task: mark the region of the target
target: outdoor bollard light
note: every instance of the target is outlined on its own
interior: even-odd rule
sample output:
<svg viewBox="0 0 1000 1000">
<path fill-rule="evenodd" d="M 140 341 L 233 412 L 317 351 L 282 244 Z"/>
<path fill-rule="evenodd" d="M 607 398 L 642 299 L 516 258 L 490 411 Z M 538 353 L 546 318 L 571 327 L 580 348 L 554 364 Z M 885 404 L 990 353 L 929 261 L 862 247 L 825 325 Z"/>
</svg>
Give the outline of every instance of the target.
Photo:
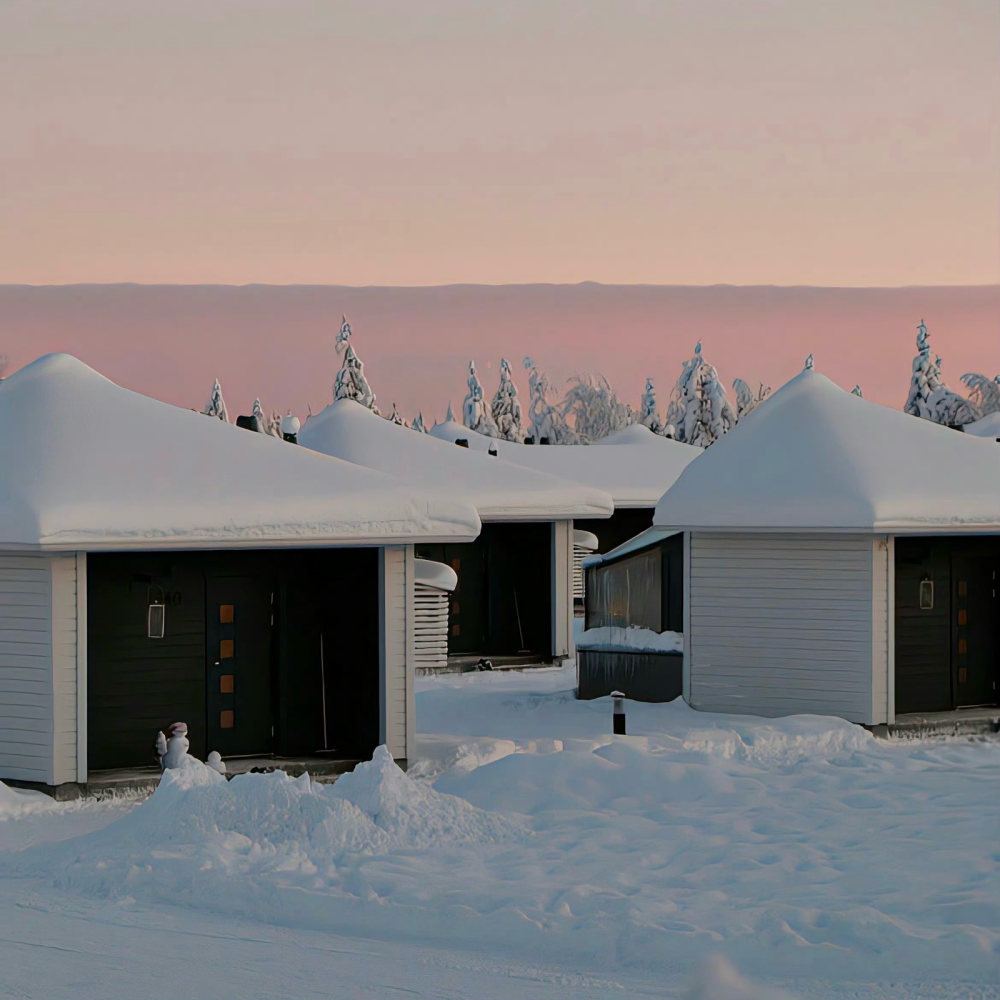
<svg viewBox="0 0 1000 1000">
<path fill-rule="evenodd" d="M 626 735 L 626 722 L 623 702 L 625 695 L 619 691 L 614 691 L 610 694 L 613 700 L 613 733 L 616 735 Z"/>
</svg>

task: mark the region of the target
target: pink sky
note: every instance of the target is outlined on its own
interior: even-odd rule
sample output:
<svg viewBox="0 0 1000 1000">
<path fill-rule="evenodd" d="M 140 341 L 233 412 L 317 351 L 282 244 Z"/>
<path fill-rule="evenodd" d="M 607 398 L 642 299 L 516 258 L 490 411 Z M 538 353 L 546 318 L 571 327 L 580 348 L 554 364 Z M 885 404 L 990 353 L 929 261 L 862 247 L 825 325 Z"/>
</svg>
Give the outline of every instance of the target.
<svg viewBox="0 0 1000 1000">
<path fill-rule="evenodd" d="M 34 284 L 88 282 L 436 285 L 457 282 L 570 282 L 872 286 L 994 283 L 1000 271 L 1000 24 L 996 0 L 503 0 L 210 0 L 7 0 L 0 10 L 0 282 Z"/>
<path fill-rule="evenodd" d="M 249 411 L 257 394 L 266 408 L 318 411 L 332 400 L 332 386 L 340 361 L 333 344 L 342 312 L 351 320 L 356 347 L 381 405 L 388 411 L 394 400 L 408 419 L 421 408 L 428 419 L 443 419 L 449 398 L 460 413 L 469 358 L 477 360 L 487 392 L 495 390 L 500 356 L 509 358 L 522 395 L 528 391 L 521 360 L 528 353 L 559 381 L 584 370 L 604 372 L 627 401 L 637 404 L 647 375 L 655 378 L 662 404 L 698 339 L 728 388 L 736 377 L 777 387 L 801 370 L 805 357 L 813 352 L 817 368 L 848 390 L 859 382 L 866 396 L 898 408 L 906 398 L 918 321 L 927 320 L 933 350 L 943 357 L 945 378 L 958 389 L 963 372 L 1000 373 L 1000 287 L 866 289 L 622 286 L 586 284 L 410 288 L 145 286 L 0 287 L 0 352 L 8 353 L 12 370 L 49 351 L 68 350 L 121 384 L 182 406 L 204 407 L 215 376 L 221 380 L 232 417 Z"/>
</svg>

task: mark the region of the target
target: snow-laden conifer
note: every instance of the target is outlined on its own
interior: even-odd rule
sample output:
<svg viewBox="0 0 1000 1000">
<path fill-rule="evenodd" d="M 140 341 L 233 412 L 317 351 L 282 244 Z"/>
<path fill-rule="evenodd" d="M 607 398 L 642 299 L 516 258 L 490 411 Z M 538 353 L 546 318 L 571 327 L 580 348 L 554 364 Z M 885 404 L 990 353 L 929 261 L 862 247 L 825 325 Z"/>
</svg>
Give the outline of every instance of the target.
<svg viewBox="0 0 1000 1000">
<path fill-rule="evenodd" d="M 215 378 L 213 387 L 210 399 L 207 404 L 204 414 L 214 417 L 228 423 L 228 415 L 219 380 Z"/>
<path fill-rule="evenodd" d="M 737 378 L 732 385 L 736 395 L 737 402 L 736 417 L 737 422 L 754 409 L 771 393 L 771 387 L 765 387 L 760 382 L 756 394 L 744 380 Z"/>
<path fill-rule="evenodd" d="M 856 384 L 854 388 L 850 392 L 858 397 L 863 398 L 863 393 L 861 388 L 859 384 Z"/>
<path fill-rule="evenodd" d="M 282 439 L 280 427 L 281 421 L 281 413 L 277 410 L 273 410 L 270 418 L 268 422 L 268 428 L 267 433 L 272 436 Z"/>
<path fill-rule="evenodd" d="M 637 415 L 630 405 L 619 400 L 609 381 L 602 375 L 586 374 L 570 378 L 571 386 L 559 408 L 565 420 L 572 418 L 572 425 L 580 444 L 590 444 L 603 438 L 636 422 Z"/>
<path fill-rule="evenodd" d="M 986 376 L 974 373 L 966 373 L 961 380 L 969 391 L 969 400 L 976 410 L 980 419 L 994 412 L 1000 412 L 1000 375 L 995 376 L 992 381 Z"/>
<path fill-rule="evenodd" d="M 421 410 L 411 424 L 411 429 L 412 429 L 420 433 L 428 433 Z"/>
<path fill-rule="evenodd" d="M 657 410 L 657 403 L 654 383 L 652 378 L 647 377 L 645 389 L 640 404 L 639 423 L 658 434 L 663 430 Z"/>
<path fill-rule="evenodd" d="M 392 410 L 387 419 L 391 422 L 399 426 L 409 426 L 398 412 L 395 402 L 392 405 Z"/>
<path fill-rule="evenodd" d="M 918 327 L 916 341 L 918 352 L 913 361 L 911 382 L 908 397 L 904 408 L 905 412 L 949 426 L 960 426 L 976 420 L 978 416 L 975 405 L 946 386 L 941 376 L 940 359 L 931 360 L 929 335 L 923 319 Z"/>
<path fill-rule="evenodd" d="M 690 443 L 696 446 L 707 447 L 718 440 L 736 424 L 736 418 L 724 388 L 719 379 L 715 367 L 703 362 L 700 384 L 700 403 Z"/>
<path fill-rule="evenodd" d="M 335 347 L 338 352 L 344 351 L 344 359 L 341 368 L 337 375 L 334 387 L 334 400 L 351 399 L 372 410 L 376 413 L 380 412 L 376 402 L 376 398 L 364 374 L 364 366 L 354 351 L 350 341 L 352 331 L 344 316 L 342 326 L 336 338 Z"/>
<path fill-rule="evenodd" d="M 549 400 L 553 387 L 547 374 L 539 370 L 535 362 L 529 357 L 524 357 L 523 364 L 528 373 L 529 385 L 528 432 L 537 445 L 544 439 L 550 444 L 575 444 L 579 441 L 572 429 L 568 426 L 561 410 Z"/>
<path fill-rule="evenodd" d="M 496 436 L 505 440 L 519 442 L 523 441 L 522 415 L 519 397 L 508 362 L 502 358 L 500 365 L 500 381 L 492 403 L 491 414 L 497 431 Z"/>
<path fill-rule="evenodd" d="M 667 415 L 667 424 L 673 428 L 673 438 L 685 443 L 706 447 L 717 440 L 735 425 L 736 417 L 715 368 L 702 357 L 702 345 L 699 340 L 692 358 L 682 364 L 682 372 L 672 393 Z"/>
<path fill-rule="evenodd" d="M 483 390 L 477 375 L 474 361 L 470 361 L 467 385 L 469 390 L 463 402 L 463 423 L 465 427 L 484 435 L 492 437 L 497 436 L 497 430 L 492 418 L 491 411 L 485 400 Z M 454 417 L 450 401 L 446 421 L 453 421 Z"/>
</svg>

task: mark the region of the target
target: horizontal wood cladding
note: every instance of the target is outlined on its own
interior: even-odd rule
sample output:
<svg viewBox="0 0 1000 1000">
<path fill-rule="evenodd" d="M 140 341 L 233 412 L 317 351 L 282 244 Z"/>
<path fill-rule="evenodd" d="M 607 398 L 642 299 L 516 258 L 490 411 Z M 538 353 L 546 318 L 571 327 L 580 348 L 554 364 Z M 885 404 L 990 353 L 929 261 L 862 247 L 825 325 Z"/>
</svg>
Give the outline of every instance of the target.
<svg viewBox="0 0 1000 1000">
<path fill-rule="evenodd" d="M 0 735 L 0 778 L 51 783 L 53 779 L 54 712 L 52 624 L 52 578 L 50 557 L 43 555 L 1 555 L 0 560 Z"/>
<path fill-rule="evenodd" d="M 741 712 L 770 716 L 803 712 L 836 715 L 858 722 L 869 722 L 872 714 L 872 539 L 864 535 L 815 536 L 802 534 L 700 534 L 691 534 L 690 615 L 691 705 L 704 710 Z"/>
</svg>

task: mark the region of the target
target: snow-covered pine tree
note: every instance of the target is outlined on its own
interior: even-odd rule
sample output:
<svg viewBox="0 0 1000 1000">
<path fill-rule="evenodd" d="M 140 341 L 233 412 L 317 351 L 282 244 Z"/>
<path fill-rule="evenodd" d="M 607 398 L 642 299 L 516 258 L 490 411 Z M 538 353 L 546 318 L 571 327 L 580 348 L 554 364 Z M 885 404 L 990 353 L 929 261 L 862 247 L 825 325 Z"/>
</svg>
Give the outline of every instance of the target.
<svg viewBox="0 0 1000 1000">
<path fill-rule="evenodd" d="M 673 428 L 673 438 L 685 443 L 706 447 L 715 441 L 734 426 L 737 419 L 716 371 L 702 356 L 702 345 L 699 340 L 692 358 L 682 364 L 682 372 L 672 393 L 667 416 L 667 424 Z"/>
<path fill-rule="evenodd" d="M 270 434 L 270 420 L 262 409 L 259 397 L 254 399 L 251 416 L 256 422 L 256 429 L 259 433 Z"/>
<path fill-rule="evenodd" d="M 395 402 L 393 402 L 391 414 L 387 418 L 389 421 L 399 426 L 409 426 L 399 414 Z"/>
<path fill-rule="evenodd" d="M 587 374 L 573 377 L 569 380 L 572 384 L 560 406 L 561 417 L 568 422 L 571 416 L 573 429 L 580 444 L 590 444 L 603 438 L 636 422 L 637 415 L 630 405 L 619 400 L 609 381 L 602 375 Z"/>
<path fill-rule="evenodd" d="M 736 418 L 737 422 L 754 409 L 771 393 L 771 387 L 765 387 L 760 382 L 756 394 L 743 379 L 738 378 L 734 380 L 733 386 L 737 399 Z"/>
<path fill-rule="evenodd" d="M 639 418 L 638 422 L 657 434 L 661 433 L 662 427 L 657 410 L 657 403 L 653 379 L 647 376 L 645 390 L 641 400 Z"/>
<path fill-rule="evenodd" d="M 547 374 L 541 371 L 530 357 L 525 357 L 523 361 L 524 367 L 528 371 L 530 399 L 528 413 L 529 426 L 528 431 L 534 442 L 539 445 L 544 438 L 549 444 L 572 444 L 577 443 L 576 435 L 568 426 L 562 413 L 549 400 L 552 384 Z"/>
<path fill-rule="evenodd" d="M 702 447 L 708 447 L 736 425 L 736 418 L 724 388 L 718 378 L 716 369 L 711 364 L 703 363 L 700 369 L 701 373 L 699 389 L 700 406 L 698 408 L 692 437 L 689 443 Z"/>
<path fill-rule="evenodd" d="M 970 401 L 977 411 L 980 418 L 995 412 L 1000 412 L 1000 375 L 995 376 L 993 380 L 983 375 L 972 373 L 963 375 L 961 380 L 969 391 Z"/>
<path fill-rule="evenodd" d="M 428 433 L 421 410 L 411 424 L 411 428 L 419 433 Z"/>
<path fill-rule="evenodd" d="M 496 436 L 502 439 L 519 443 L 523 441 L 523 437 L 521 405 L 508 362 L 502 358 L 500 365 L 500 381 L 492 403 L 491 413 L 497 432 Z"/>
<path fill-rule="evenodd" d="M 492 437 L 497 437 L 497 430 L 492 418 L 490 410 L 484 398 L 483 389 L 478 379 L 474 361 L 470 361 L 467 384 L 469 391 L 463 402 L 463 423 L 465 427 L 484 435 Z M 450 401 L 446 421 L 455 420 Z"/>
<path fill-rule="evenodd" d="M 666 415 L 665 423 L 673 429 L 673 438 L 679 441 L 688 443 L 692 432 L 688 430 L 689 413 L 693 415 L 697 408 L 697 391 L 698 373 L 702 364 L 702 344 L 700 340 L 696 345 L 693 357 L 682 364 L 682 371 L 672 391 Z"/>
<path fill-rule="evenodd" d="M 204 414 L 214 417 L 228 423 L 228 415 L 219 380 L 215 378 L 213 387 L 210 399 L 206 406 Z"/>
<path fill-rule="evenodd" d="M 913 361 L 911 382 L 907 400 L 904 406 L 905 412 L 949 426 L 960 426 L 978 419 L 978 413 L 973 403 L 949 389 L 942 379 L 940 358 L 932 361 L 930 352 L 929 335 L 925 324 L 922 319 L 918 327 L 916 341 L 918 352 Z"/>
<path fill-rule="evenodd" d="M 364 366 L 355 353 L 350 342 L 352 331 L 344 316 L 342 322 L 342 326 L 336 338 L 335 347 L 337 351 L 344 350 L 344 359 L 340 370 L 337 375 L 334 387 L 334 400 L 349 399 L 357 401 L 377 414 L 380 412 L 376 402 L 376 398 L 364 374 Z"/>
<path fill-rule="evenodd" d="M 860 385 L 856 384 L 854 388 L 851 390 L 851 394 L 855 395 L 863 399 L 863 393 L 861 389 Z"/>
</svg>

